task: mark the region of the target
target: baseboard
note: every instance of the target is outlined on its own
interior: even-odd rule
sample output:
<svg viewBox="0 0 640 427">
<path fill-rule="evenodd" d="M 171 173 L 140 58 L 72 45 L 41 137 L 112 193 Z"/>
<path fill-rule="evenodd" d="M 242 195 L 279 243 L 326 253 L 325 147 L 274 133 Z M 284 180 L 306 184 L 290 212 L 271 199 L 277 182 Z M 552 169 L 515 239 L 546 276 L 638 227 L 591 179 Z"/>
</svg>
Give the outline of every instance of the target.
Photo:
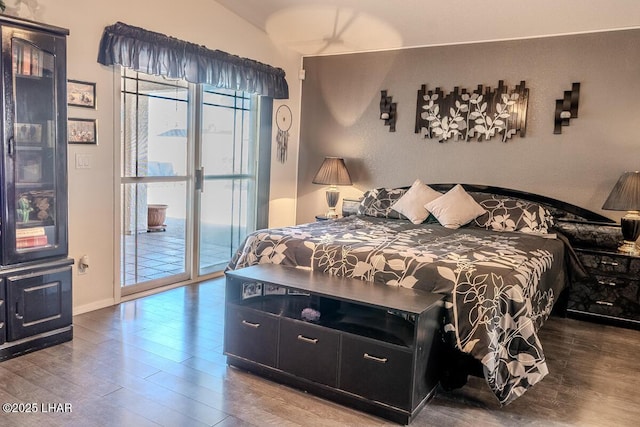
<svg viewBox="0 0 640 427">
<path fill-rule="evenodd" d="M 79 306 L 73 306 L 73 316 L 104 308 L 112 306 L 116 304 L 113 298 L 105 299 L 98 301 L 92 302 L 92 303 Z"/>
</svg>

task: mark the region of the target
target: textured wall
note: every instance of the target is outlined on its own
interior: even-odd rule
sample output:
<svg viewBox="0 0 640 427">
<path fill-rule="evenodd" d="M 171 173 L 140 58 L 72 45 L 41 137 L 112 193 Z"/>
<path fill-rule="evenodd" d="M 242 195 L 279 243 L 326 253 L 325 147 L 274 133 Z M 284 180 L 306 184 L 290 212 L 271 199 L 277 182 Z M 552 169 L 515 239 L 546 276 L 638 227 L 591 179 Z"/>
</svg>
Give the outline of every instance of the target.
<svg viewBox="0 0 640 427">
<path fill-rule="evenodd" d="M 342 187 L 342 195 L 357 196 L 370 187 L 410 185 L 416 177 L 428 182 L 461 182 L 501 186 L 533 192 L 560 199 L 617 218 L 619 214 L 599 209 L 622 171 L 640 169 L 640 46 L 640 29 L 514 41 L 422 48 L 396 51 L 304 58 L 306 78 L 303 84 L 297 222 L 306 222 L 326 209 L 323 187 L 310 183 L 325 154 L 345 157 L 355 187 Z M 486 142 L 436 142 L 414 133 L 416 94 L 423 83 L 430 89 L 440 87 L 447 93 L 457 86 L 473 90 L 479 84 L 494 87 L 503 79 L 510 89 L 524 79 L 530 92 L 526 137 L 517 135 L 505 144 L 496 138 Z M 571 120 L 570 126 L 562 128 L 562 135 L 553 135 L 555 102 L 575 82 L 581 82 L 579 118 Z M 380 90 L 386 90 L 398 107 L 397 131 L 392 134 L 379 118 Z"/>
</svg>

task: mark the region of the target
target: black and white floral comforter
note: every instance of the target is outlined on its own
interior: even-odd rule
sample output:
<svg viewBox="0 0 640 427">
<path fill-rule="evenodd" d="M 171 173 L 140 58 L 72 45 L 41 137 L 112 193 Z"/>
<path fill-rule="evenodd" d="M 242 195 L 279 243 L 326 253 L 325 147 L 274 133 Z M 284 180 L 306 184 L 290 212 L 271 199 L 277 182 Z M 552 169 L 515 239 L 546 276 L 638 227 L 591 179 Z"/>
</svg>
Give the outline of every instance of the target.
<svg viewBox="0 0 640 427">
<path fill-rule="evenodd" d="M 302 266 L 334 275 L 352 277 L 393 286 L 401 286 L 445 294 L 446 317 L 444 331 L 455 347 L 483 362 L 486 381 L 502 405 L 511 402 L 544 377 L 548 372 L 544 354 L 536 332 L 551 312 L 553 302 L 564 286 L 564 246 L 560 240 L 522 233 L 497 232 L 471 226 L 452 231 L 437 224 L 412 225 L 409 221 L 353 216 L 338 220 L 318 222 L 291 227 L 258 231 L 250 235 L 229 264 L 229 269 L 237 269 L 260 263 L 272 263 L 290 266 Z"/>
</svg>

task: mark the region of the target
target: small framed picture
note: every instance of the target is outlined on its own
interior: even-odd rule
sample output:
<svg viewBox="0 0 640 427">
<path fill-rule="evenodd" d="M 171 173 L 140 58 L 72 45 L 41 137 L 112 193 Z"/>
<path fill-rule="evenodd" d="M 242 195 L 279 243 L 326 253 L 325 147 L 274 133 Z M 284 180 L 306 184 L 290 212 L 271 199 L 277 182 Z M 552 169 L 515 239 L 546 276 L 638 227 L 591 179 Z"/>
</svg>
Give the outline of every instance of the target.
<svg viewBox="0 0 640 427">
<path fill-rule="evenodd" d="M 262 296 L 263 284 L 260 282 L 249 282 L 247 283 L 243 283 L 242 288 L 242 300 L 255 297 Z"/>
<path fill-rule="evenodd" d="M 39 183 L 42 179 L 42 155 L 40 151 L 26 151 L 22 150 L 17 153 L 16 163 L 17 181 L 19 183 Z"/>
<path fill-rule="evenodd" d="M 72 80 L 68 80 L 67 85 L 67 105 L 95 109 L 96 107 L 96 85 L 95 83 Z"/>
<path fill-rule="evenodd" d="M 40 144 L 42 141 L 42 124 L 19 123 L 15 123 L 15 129 L 14 136 L 16 143 L 23 144 Z"/>
<path fill-rule="evenodd" d="M 265 296 L 270 295 L 286 295 L 287 291 L 287 289 L 283 287 L 269 283 L 264 285 L 264 294 Z"/>
<path fill-rule="evenodd" d="M 68 121 L 68 142 L 71 144 L 97 144 L 97 128 L 96 119 L 90 119 L 70 118 Z"/>
</svg>

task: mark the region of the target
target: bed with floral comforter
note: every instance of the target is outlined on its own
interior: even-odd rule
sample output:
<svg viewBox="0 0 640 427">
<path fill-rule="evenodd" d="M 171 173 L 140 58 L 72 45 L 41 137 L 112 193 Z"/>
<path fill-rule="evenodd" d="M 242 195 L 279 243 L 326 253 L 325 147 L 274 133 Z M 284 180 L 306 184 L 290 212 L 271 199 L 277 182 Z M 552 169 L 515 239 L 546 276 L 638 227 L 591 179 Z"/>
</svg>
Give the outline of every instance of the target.
<svg viewBox="0 0 640 427">
<path fill-rule="evenodd" d="M 537 335 L 538 330 L 551 311 L 555 299 L 565 284 L 564 243 L 553 236 L 518 232 L 500 232 L 470 226 L 452 230 L 435 223 L 415 224 L 405 220 L 357 215 L 331 221 L 324 221 L 283 228 L 262 230 L 249 235 L 230 263 L 228 269 L 237 269 L 260 263 L 270 263 L 307 268 L 333 275 L 351 277 L 385 285 L 409 287 L 444 294 L 446 311 L 443 329 L 447 337 L 458 350 L 471 355 L 482 363 L 487 383 L 502 404 L 509 403 L 543 378 L 548 372 L 542 347 Z"/>
</svg>

